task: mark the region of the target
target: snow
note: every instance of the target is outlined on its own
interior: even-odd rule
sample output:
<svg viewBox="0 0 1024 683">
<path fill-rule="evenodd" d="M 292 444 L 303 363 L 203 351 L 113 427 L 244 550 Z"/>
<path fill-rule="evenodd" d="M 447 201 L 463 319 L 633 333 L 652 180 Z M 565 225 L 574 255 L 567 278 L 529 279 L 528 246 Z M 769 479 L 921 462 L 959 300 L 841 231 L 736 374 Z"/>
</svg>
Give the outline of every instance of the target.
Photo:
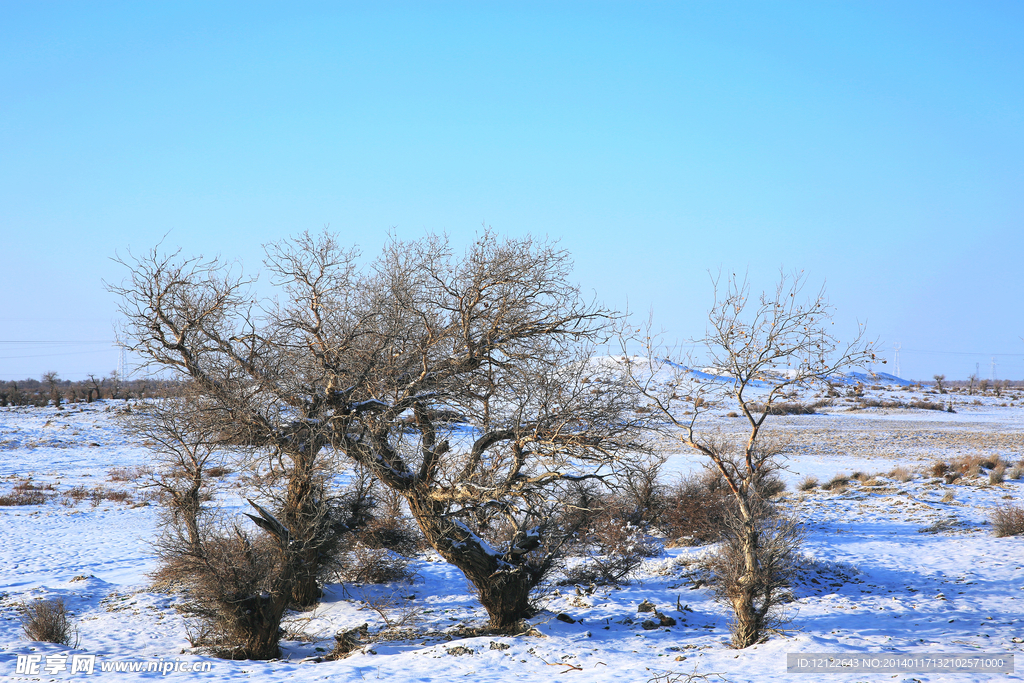
<svg viewBox="0 0 1024 683">
<path fill-rule="evenodd" d="M 487 619 L 460 572 L 431 552 L 414 559 L 412 582 L 377 586 L 332 583 L 315 611 L 288 615 L 282 660 L 263 662 L 219 660 L 192 652 L 176 594 L 155 590 L 150 575 L 157 567 L 153 546 L 159 506 L 140 504 L 139 481 L 110 481 L 110 470 L 150 465 L 149 451 L 120 429 L 116 416 L 123 403 L 77 404 L 60 412 L 52 408 L 0 408 L 0 496 L 26 478 L 58 495 L 77 486 L 129 491 L 135 502 L 51 500 L 39 505 L 0 507 L 3 535 L 0 545 L 0 676 L 16 680 L 102 680 L 101 662 L 209 663 L 209 672 L 166 674 L 215 681 L 244 679 L 311 681 L 426 681 L 481 680 L 504 682 L 562 677 L 584 681 L 650 681 L 666 674 L 715 673 L 730 681 L 790 681 L 785 655 L 800 652 L 1021 654 L 1024 626 L 1024 537 L 995 538 L 987 519 L 994 504 L 1023 499 L 1024 479 L 989 485 L 986 477 L 948 486 L 918 472 L 936 459 L 994 452 L 1013 462 L 1024 456 L 1024 408 L 1006 398 L 953 396 L 957 412 L 895 409 L 852 410 L 842 399 L 818 415 L 769 417 L 771 429 L 789 438 L 786 504 L 805 522 L 804 566 L 789 613 L 791 629 L 743 652 L 729 648 L 728 612 L 705 587 L 695 588 L 699 559 L 710 548 L 670 548 L 646 562 L 630 583 L 620 588 L 549 586 L 531 635 L 461 637 L 460 629 L 481 627 Z M 25 600 L 64 597 L 78 627 L 79 649 L 26 640 L 16 609 Z M 62 654 L 96 656 L 95 674 L 16 674 L 17 656 Z M 1021 680 L 1020 674 L 829 674 L 828 681 L 960 681 Z M 795 483 L 809 474 L 825 481 L 838 472 L 878 474 L 879 486 L 850 485 L 846 490 L 798 492 Z M 334 646 L 334 633 L 369 624 L 368 643 L 343 661 L 315 661 Z M 676 626 L 644 631 L 635 607 L 646 599 L 679 622 Z M 665 476 L 694 471 L 702 462 L 681 446 L 669 444 Z M 744 420 L 715 415 L 705 427 L 741 438 Z M 907 402 L 924 394 L 886 389 L 871 396 Z M 384 640 L 385 618 L 413 631 L 395 640 Z M 884 475 L 901 464 L 919 474 L 905 484 Z M 107 674 L 113 680 L 154 680 L 153 672 Z M 248 507 L 242 498 L 225 496 L 224 503 L 241 515 Z M 575 624 L 554 618 L 567 613 Z"/>
</svg>

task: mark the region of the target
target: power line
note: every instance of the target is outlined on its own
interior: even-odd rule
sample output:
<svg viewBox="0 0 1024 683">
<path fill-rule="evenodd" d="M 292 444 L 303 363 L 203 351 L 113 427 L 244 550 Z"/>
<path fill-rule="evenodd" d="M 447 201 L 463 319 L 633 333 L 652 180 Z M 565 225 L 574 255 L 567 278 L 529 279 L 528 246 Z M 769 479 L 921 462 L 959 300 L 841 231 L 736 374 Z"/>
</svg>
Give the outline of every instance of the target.
<svg viewBox="0 0 1024 683">
<path fill-rule="evenodd" d="M 37 358 L 43 358 L 63 356 L 82 355 L 102 353 L 105 352 L 105 349 L 97 349 L 99 350 L 73 351 L 59 353 L 45 354 L 39 354 L 15 356 L 8 356 L 0 357 L 0 360 Z"/>
<path fill-rule="evenodd" d="M 941 351 L 929 350 L 911 349 L 903 348 L 902 350 L 907 352 L 932 354 L 951 355 L 978 356 L 993 356 L 1024 357 L 1024 352 L 1008 353 L 973 352 L 951 351 Z"/>
<path fill-rule="evenodd" d="M 111 344 L 115 342 L 109 340 L 101 341 L 90 340 L 84 341 L 70 341 L 62 340 L 58 341 L 40 340 L 0 340 L 0 344 L 11 344 L 15 345 L 36 344 L 61 344 L 65 345 L 76 344 Z"/>
</svg>

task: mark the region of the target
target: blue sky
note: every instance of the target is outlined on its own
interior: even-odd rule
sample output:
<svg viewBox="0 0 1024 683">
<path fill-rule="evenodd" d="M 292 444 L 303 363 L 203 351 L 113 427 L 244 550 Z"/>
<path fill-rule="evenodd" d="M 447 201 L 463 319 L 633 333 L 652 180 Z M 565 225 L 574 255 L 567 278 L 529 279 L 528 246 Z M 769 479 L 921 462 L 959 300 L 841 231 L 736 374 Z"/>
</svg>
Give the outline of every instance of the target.
<svg viewBox="0 0 1024 683">
<path fill-rule="evenodd" d="M 191 253 L 238 258 L 255 272 L 265 242 L 326 225 L 372 256 L 393 230 L 402 239 L 445 230 L 458 245 L 469 241 L 484 223 L 505 234 L 549 236 L 574 254 L 577 282 L 612 307 L 654 311 L 656 324 L 677 339 L 700 335 L 712 292 L 707 270 L 747 271 L 755 288 L 771 287 L 780 267 L 805 270 L 811 283 L 825 282 L 844 335 L 861 320 L 886 349 L 899 342 L 904 377 L 990 375 L 993 354 L 997 378 L 1024 379 L 1021 258 L 1024 253 L 1024 5 L 1017 3 L 868 2 L 164 3 L 0 3 L 0 372 L 0 379 L 17 379 L 53 370 L 73 380 L 117 367 L 112 341 L 116 302 L 102 285 L 124 277 L 112 255 L 164 243 Z"/>
</svg>

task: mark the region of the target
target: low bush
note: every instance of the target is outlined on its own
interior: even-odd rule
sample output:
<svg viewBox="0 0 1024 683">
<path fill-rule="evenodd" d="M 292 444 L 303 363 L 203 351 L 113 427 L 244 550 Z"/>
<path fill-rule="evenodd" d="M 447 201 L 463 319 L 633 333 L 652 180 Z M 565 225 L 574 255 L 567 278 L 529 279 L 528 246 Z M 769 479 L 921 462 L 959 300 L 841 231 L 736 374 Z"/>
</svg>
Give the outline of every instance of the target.
<svg viewBox="0 0 1024 683">
<path fill-rule="evenodd" d="M 22 624 L 25 635 L 32 641 L 48 642 L 70 647 L 78 647 L 77 631 L 72 625 L 69 618 L 69 612 L 62 598 L 56 598 L 51 600 L 41 600 L 21 604 L 24 613 Z"/>
<path fill-rule="evenodd" d="M 926 400 L 920 401 L 911 401 L 908 405 L 908 407 L 918 409 L 929 410 L 944 411 L 946 410 L 946 406 L 939 402 L 933 402 Z"/>
<path fill-rule="evenodd" d="M 816 413 L 816 408 L 829 405 L 829 402 L 824 401 L 820 401 L 814 404 L 805 404 L 797 402 L 779 402 L 768 405 L 756 403 L 747 403 L 747 408 L 753 413 L 763 413 L 767 411 L 769 415 L 810 415 Z"/>
<path fill-rule="evenodd" d="M 414 574 L 408 569 L 409 559 L 395 551 L 385 548 L 371 548 L 360 545 L 351 551 L 344 554 L 339 566 L 337 577 L 341 580 L 356 583 L 382 584 L 410 580 Z"/>
<path fill-rule="evenodd" d="M 34 483 L 30 478 L 15 481 L 10 494 L 0 496 L 0 506 L 19 506 L 45 504 L 52 496 L 53 484 L 42 485 Z"/>
<path fill-rule="evenodd" d="M 809 491 L 814 489 L 818 487 L 819 483 L 817 478 L 809 475 L 804 478 L 799 485 L 798 488 L 801 491 Z"/>
<path fill-rule="evenodd" d="M 1024 506 L 1017 504 L 1004 504 L 996 507 L 993 512 L 990 519 L 993 526 L 995 536 L 1000 537 L 1015 536 L 1024 534 Z"/>
<path fill-rule="evenodd" d="M 195 548 L 179 539 L 171 539 L 162 550 L 162 566 L 156 577 L 158 581 L 187 587 L 187 599 L 181 609 L 191 622 L 191 643 L 217 657 L 232 659 L 269 659 L 279 656 L 280 623 L 292 589 L 280 544 L 268 535 L 252 536 L 237 528 L 221 533 L 215 533 L 205 528 L 201 544 Z"/>
<path fill-rule="evenodd" d="M 903 466 L 899 466 L 890 471 L 888 475 L 891 478 L 897 481 L 906 483 L 913 479 L 913 473 L 907 468 Z"/>
<path fill-rule="evenodd" d="M 682 478 L 666 490 L 664 497 L 665 504 L 659 524 L 660 529 L 671 541 L 695 545 L 717 542 L 722 537 L 727 512 L 734 505 L 731 493 L 720 474 L 707 469 L 703 474 Z"/>
<path fill-rule="evenodd" d="M 831 491 L 840 490 L 846 487 L 851 480 L 851 477 L 842 474 L 838 474 L 820 487 L 824 490 Z"/>
<path fill-rule="evenodd" d="M 138 481 L 153 474 L 153 468 L 146 466 L 136 466 L 132 467 L 119 467 L 108 469 L 108 480 L 114 482 L 119 482 Z"/>
</svg>

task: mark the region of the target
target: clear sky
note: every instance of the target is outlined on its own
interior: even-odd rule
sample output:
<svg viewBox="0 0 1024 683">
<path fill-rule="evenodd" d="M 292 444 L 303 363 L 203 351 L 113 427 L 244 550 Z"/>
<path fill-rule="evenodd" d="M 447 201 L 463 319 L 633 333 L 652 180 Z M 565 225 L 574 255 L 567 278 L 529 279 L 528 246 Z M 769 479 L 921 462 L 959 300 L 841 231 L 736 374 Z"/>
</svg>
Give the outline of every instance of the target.
<svg viewBox="0 0 1024 683">
<path fill-rule="evenodd" d="M 963 378 L 975 372 L 1024 380 L 1024 221 L 1024 3 L 928 2 L 420 2 L 414 3 L 0 2 L 0 379 L 32 378 L 52 369 L 73 380 L 114 370 L 115 299 L 102 286 L 125 275 L 110 259 L 118 251 L 148 249 L 161 240 L 190 254 L 223 255 L 258 271 L 262 243 L 327 225 L 368 254 L 376 254 L 392 228 L 402 239 L 445 230 L 460 245 L 487 223 L 500 233 L 556 238 L 574 255 L 578 283 L 611 306 L 653 313 L 671 337 L 700 336 L 712 293 L 707 270 L 746 271 L 757 289 L 771 286 L 780 267 L 805 270 L 811 283 L 825 282 L 845 335 L 863 320 L 891 359 L 893 342 L 900 343 L 902 376 Z"/>
</svg>

